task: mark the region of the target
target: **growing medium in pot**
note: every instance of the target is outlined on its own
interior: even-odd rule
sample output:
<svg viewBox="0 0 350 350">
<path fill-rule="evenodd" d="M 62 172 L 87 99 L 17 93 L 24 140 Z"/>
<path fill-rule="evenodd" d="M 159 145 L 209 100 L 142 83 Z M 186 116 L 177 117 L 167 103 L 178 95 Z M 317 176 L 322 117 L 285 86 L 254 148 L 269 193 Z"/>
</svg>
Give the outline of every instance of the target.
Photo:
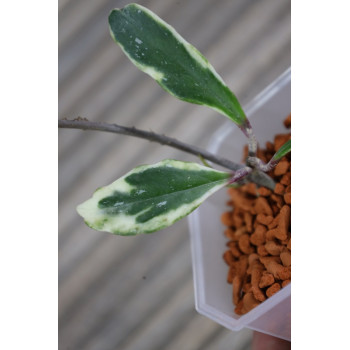
<svg viewBox="0 0 350 350">
<path fill-rule="evenodd" d="M 265 187 L 257 187 L 253 182 L 237 188 L 232 187 L 227 190 L 230 198 L 227 204 L 232 208 L 222 214 L 221 220 L 227 227 L 224 233 L 229 240 L 226 244 L 228 248 L 222 256 L 229 267 L 226 281 L 232 285 L 232 297 L 236 315 L 243 315 L 277 292 L 291 282 L 291 229 L 290 225 L 291 209 L 291 153 L 287 153 L 269 174 L 277 183 L 273 191 Z M 280 147 L 291 138 L 290 133 L 276 135 L 273 143 L 267 141 L 265 149 L 258 149 L 258 157 L 266 163 Z M 283 123 L 288 129 L 291 125 L 291 115 Z M 243 158 L 249 156 L 246 148 Z"/>
</svg>

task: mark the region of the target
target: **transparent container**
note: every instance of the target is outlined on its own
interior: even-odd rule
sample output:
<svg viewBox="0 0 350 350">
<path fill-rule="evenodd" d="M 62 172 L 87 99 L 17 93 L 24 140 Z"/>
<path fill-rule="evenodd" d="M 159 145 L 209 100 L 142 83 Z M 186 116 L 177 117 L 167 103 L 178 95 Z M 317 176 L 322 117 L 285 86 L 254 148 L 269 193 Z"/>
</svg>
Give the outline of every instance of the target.
<svg viewBox="0 0 350 350">
<path fill-rule="evenodd" d="M 220 219 L 222 213 L 228 210 L 226 203 L 229 198 L 227 192 L 224 188 L 209 198 L 195 211 L 188 217 L 190 229 L 196 310 L 203 315 L 231 330 L 238 331 L 244 328 L 248 328 L 287 340 L 291 338 L 291 285 L 286 286 L 274 295 L 246 314 L 241 316 L 234 313 L 234 307 L 232 303 L 232 285 L 226 282 L 228 268 L 222 258 L 227 240 L 223 233 L 225 228 Z M 263 147 L 266 141 L 273 141 L 275 134 L 287 132 L 282 121 L 291 113 L 291 74 L 289 69 L 264 90 L 244 108 L 245 112 L 251 123 L 258 141 Z M 212 152 L 237 162 L 241 162 L 243 147 L 246 143 L 246 139 L 242 132 L 232 122 L 228 121 L 214 133 L 208 148 Z"/>
</svg>

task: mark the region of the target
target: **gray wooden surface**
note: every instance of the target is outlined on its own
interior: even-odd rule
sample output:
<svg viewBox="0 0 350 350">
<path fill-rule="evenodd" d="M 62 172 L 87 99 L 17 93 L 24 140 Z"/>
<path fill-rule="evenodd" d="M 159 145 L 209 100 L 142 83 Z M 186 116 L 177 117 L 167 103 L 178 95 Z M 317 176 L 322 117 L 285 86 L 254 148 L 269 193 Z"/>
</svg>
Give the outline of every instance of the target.
<svg viewBox="0 0 350 350">
<path fill-rule="evenodd" d="M 231 332 L 196 312 L 195 308 L 188 227 L 186 219 L 161 232 L 139 237 L 119 237 L 89 229 L 75 211 L 76 205 L 88 198 L 96 188 L 110 183 L 137 165 L 157 162 L 166 158 L 199 161 L 194 157 L 166 147 L 161 147 L 149 142 L 123 136 L 76 130 L 59 130 L 59 272 L 59 349 L 124 350 L 169 349 L 249 349 L 252 334 L 250 330 Z M 150 78 L 135 68 L 110 38 L 107 22 L 108 12 L 115 7 L 123 7 L 128 1 L 90 0 L 58 0 L 59 14 L 59 118 L 85 117 L 93 121 L 116 122 L 123 125 L 138 127 L 175 137 L 205 148 L 213 131 L 225 121 L 224 117 L 204 107 L 184 103 L 169 96 Z M 290 66 L 290 1 L 278 0 L 145 0 L 137 2 L 148 7 L 176 28 L 178 32 L 204 54 L 235 93 L 241 102 L 245 104 Z"/>
</svg>

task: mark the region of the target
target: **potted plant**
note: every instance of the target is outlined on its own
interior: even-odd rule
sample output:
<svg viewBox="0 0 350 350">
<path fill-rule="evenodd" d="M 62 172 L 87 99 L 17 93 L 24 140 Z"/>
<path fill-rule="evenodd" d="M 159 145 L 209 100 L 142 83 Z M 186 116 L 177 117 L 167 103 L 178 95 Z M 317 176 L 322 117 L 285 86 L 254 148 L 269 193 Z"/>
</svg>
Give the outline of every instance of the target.
<svg viewBox="0 0 350 350">
<path fill-rule="evenodd" d="M 165 160 L 153 165 L 138 167 L 108 186 L 102 187 L 95 192 L 92 198 L 79 206 L 78 211 L 88 225 L 97 230 L 123 235 L 129 235 L 153 232 L 168 226 L 194 210 L 213 193 L 226 186 L 250 180 L 261 186 L 273 189 L 275 184 L 270 177 L 266 175 L 266 168 L 272 168 L 290 151 L 290 142 L 285 143 L 268 164 L 262 164 L 256 156 L 257 143 L 250 123 L 236 98 L 206 59 L 192 46 L 182 38 L 168 25 L 150 11 L 139 5 L 131 4 L 120 10 L 113 10 L 109 18 L 110 28 L 112 36 L 135 65 L 155 79 L 169 93 L 185 101 L 209 106 L 232 120 L 243 132 L 248 139 L 249 149 L 249 157 L 245 165 L 240 165 L 169 138 L 133 128 L 128 128 L 100 123 L 92 123 L 82 120 L 60 121 L 60 127 L 68 127 L 109 131 L 139 136 L 175 146 L 199 155 L 203 158 L 226 167 L 229 171 L 219 171 L 209 167 L 205 164 L 188 163 L 172 160 Z"/>
<path fill-rule="evenodd" d="M 229 197 L 225 191 L 219 191 L 202 204 L 194 213 L 189 216 L 190 231 L 191 235 L 192 261 L 194 273 L 195 297 L 197 311 L 221 324 L 229 329 L 237 331 L 243 328 L 252 328 L 290 341 L 290 308 L 291 286 L 287 286 L 247 314 L 242 316 L 235 314 L 232 305 L 232 286 L 223 282 L 227 273 L 227 265 L 218 257 L 222 255 L 228 240 L 222 233 L 226 227 L 220 222 L 220 217 L 227 209 L 226 203 Z M 244 108 L 252 123 L 257 131 L 258 139 L 261 144 L 273 140 L 275 134 L 285 133 L 282 117 L 290 113 L 291 76 L 289 69 L 264 90 Z M 230 155 L 236 159 L 240 158 L 245 141 L 235 126 L 229 121 L 214 133 L 207 149 L 224 156 Z"/>
</svg>

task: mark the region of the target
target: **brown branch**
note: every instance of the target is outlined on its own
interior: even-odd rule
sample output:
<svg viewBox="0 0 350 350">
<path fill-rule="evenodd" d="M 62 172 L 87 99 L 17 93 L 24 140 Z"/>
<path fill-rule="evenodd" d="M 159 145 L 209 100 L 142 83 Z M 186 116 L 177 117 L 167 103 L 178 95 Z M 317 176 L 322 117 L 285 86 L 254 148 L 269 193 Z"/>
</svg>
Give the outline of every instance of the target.
<svg viewBox="0 0 350 350">
<path fill-rule="evenodd" d="M 235 172 L 240 169 L 245 168 L 244 165 L 237 164 L 227 159 L 217 156 L 198 147 L 184 143 L 168 136 L 157 134 L 153 132 L 138 129 L 134 127 L 128 127 L 100 122 L 92 122 L 80 117 L 74 120 L 58 120 L 58 127 L 63 128 L 101 131 L 114 133 L 146 139 L 152 142 L 156 142 L 162 145 L 166 145 L 208 160 L 218 165 L 222 166 Z M 273 190 L 275 184 L 271 177 L 255 168 L 252 172 L 247 175 L 244 181 L 250 181 L 262 186 L 264 186 Z"/>
<path fill-rule="evenodd" d="M 58 120 L 58 127 L 63 128 L 87 130 L 94 130 L 114 133 L 146 139 L 152 142 L 156 142 L 162 145 L 166 145 L 197 156 L 201 156 L 205 159 L 231 170 L 235 171 L 245 166 L 237 164 L 229 160 L 215 155 L 211 153 L 192 145 L 190 145 L 167 136 L 154 133 L 150 131 L 141 130 L 134 127 L 128 127 L 100 122 L 93 122 L 80 118 L 73 120 Z"/>
</svg>

